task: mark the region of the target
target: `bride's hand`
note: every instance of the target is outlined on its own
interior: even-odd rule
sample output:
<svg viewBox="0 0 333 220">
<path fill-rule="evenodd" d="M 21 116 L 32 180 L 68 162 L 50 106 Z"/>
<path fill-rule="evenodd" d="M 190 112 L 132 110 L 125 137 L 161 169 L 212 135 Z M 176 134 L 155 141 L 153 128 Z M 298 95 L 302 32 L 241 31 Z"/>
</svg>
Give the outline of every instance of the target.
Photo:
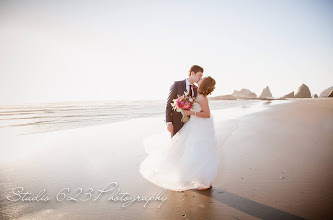
<svg viewBox="0 0 333 220">
<path fill-rule="evenodd" d="M 193 111 L 187 110 L 183 110 L 184 115 L 188 115 L 186 116 L 190 115 L 193 115 Z"/>
</svg>

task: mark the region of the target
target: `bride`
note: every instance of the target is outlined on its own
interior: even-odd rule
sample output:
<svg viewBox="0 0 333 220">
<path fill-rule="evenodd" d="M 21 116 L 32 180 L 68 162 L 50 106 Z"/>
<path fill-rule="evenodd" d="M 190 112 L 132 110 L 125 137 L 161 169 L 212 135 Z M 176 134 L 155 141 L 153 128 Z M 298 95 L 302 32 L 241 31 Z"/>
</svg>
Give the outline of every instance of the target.
<svg viewBox="0 0 333 220">
<path fill-rule="evenodd" d="M 145 159 L 140 166 L 140 172 L 142 176 L 151 182 L 163 188 L 175 191 L 182 191 L 192 189 L 204 190 L 212 187 L 212 181 L 216 178 L 219 164 L 218 150 L 213 118 L 211 114 L 207 97 L 215 88 L 215 80 L 209 76 L 202 79 L 198 82 L 199 87 L 198 94 L 191 109 L 184 111 L 184 115 L 191 115 L 190 119 L 172 138 L 168 135 L 168 139 L 164 136 L 153 136 L 149 139 L 145 140 L 144 145 L 146 151 L 149 155 Z"/>
</svg>

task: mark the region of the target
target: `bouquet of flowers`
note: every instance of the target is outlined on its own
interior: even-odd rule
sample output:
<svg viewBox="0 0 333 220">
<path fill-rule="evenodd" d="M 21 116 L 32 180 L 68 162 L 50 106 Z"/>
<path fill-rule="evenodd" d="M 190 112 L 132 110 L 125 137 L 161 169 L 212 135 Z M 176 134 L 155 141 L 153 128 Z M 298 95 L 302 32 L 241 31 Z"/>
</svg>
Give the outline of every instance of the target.
<svg viewBox="0 0 333 220">
<path fill-rule="evenodd" d="M 184 116 L 183 110 L 189 110 L 191 109 L 193 105 L 194 99 L 193 97 L 189 96 L 188 92 L 185 91 L 183 95 L 181 96 L 179 96 L 179 94 L 177 99 L 173 99 L 173 103 L 171 103 L 171 105 L 175 111 L 182 113 L 182 115 L 183 115 L 181 120 L 182 122 L 186 122 L 189 121 L 190 117 L 185 115 Z"/>
</svg>

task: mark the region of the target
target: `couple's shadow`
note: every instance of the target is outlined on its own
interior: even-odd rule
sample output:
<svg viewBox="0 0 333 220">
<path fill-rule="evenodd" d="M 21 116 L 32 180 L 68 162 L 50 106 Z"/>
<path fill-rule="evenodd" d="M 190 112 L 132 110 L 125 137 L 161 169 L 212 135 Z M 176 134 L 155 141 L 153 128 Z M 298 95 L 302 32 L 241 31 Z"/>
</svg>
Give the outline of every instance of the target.
<svg viewBox="0 0 333 220">
<path fill-rule="evenodd" d="M 190 190 L 197 193 L 214 199 L 219 202 L 252 216 L 262 219 L 296 219 L 294 220 L 305 219 L 292 214 L 291 214 L 275 208 L 259 203 L 232 193 L 218 188 L 213 186 L 214 187 L 206 190 Z"/>
</svg>

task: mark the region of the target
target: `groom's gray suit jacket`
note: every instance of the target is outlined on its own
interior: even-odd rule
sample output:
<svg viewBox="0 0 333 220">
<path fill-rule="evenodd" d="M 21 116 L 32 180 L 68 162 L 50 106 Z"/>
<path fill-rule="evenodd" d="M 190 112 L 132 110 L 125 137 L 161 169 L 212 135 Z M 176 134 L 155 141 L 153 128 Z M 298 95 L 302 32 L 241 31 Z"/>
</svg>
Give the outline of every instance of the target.
<svg viewBox="0 0 333 220">
<path fill-rule="evenodd" d="M 182 128 L 185 123 L 181 122 L 182 116 L 182 114 L 178 112 L 173 110 L 171 104 L 173 101 L 173 99 L 175 99 L 179 96 L 183 95 L 186 90 L 187 92 L 186 85 L 186 78 L 185 80 L 179 81 L 175 81 L 173 85 L 170 88 L 169 96 L 168 97 L 166 107 L 166 114 L 165 121 L 168 122 L 172 122 L 173 124 L 173 132 L 171 133 L 171 137 L 172 137 Z M 197 86 L 193 88 L 195 98 L 197 95 Z"/>
</svg>

